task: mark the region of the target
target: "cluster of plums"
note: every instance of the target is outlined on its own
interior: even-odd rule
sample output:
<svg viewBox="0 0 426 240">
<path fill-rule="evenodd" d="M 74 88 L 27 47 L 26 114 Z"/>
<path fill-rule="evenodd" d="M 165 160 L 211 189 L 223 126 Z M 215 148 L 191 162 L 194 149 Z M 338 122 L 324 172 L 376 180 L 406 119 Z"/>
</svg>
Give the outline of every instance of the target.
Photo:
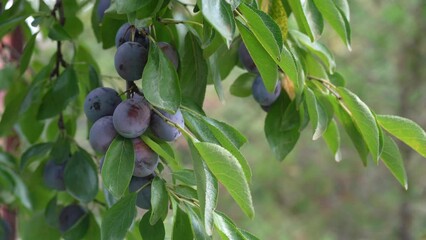
<svg viewBox="0 0 426 240">
<path fill-rule="evenodd" d="M 180 131 L 167 123 L 166 118 L 184 128 L 184 121 L 180 109 L 174 115 L 160 109 L 154 110 L 141 91 L 129 89 L 131 97 L 123 100 L 114 88 L 100 87 L 91 91 L 86 97 L 84 104 L 84 111 L 88 120 L 93 123 L 89 133 L 89 141 L 93 149 L 100 154 L 105 154 L 113 140 L 119 135 L 132 140 L 134 151 L 135 161 L 133 175 L 129 187 L 129 191 L 138 191 L 137 206 L 146 209 L 150 209 L 151 188 L 150 183 L 160 158 L 140 137 L 148 131 L 155 138 L 165 141 L 173 141 L 181 135 Z M 140 80 L 148 58 L 149 44 L 156 44 L 176 68 L 178 67 L 178 58 L 177 53 L 171 45 L 163 42 L 157 43 L 150 43 L 147 37 L 148 29 L 139 30 L 127 23 L 118 30 L 115 40 L 117 49 L 114 61 L 117 72 L 123 79 L 130 82 Z M 103 157 L 99 166 L 102 167 L 104 159 Z"/>
<path fill-rule="evenodd" d="M 241 43 L 238 50 L 240 61 L 246 70 L 253 73 L 258 74 L 254 81 L 252 85 L 252 94 L 254 98 L 259 104 L 263 110 L 268 111 L 271 105 L 276 101 L 279 96 L 281 92 L 281 81 L 277 80 L 274 91 L 272 93 L 268 92 L 265 86 L 257 68 L 244 43 Z"/>
</svg>

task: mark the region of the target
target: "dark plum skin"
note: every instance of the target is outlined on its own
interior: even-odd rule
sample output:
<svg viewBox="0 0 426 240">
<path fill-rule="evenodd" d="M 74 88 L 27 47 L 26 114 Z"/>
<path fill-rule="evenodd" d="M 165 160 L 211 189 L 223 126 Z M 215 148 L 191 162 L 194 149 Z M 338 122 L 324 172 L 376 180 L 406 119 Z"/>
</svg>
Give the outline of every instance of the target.
<svg viewBox="0 0 426 240">
<path fill-rule="evenodd" d="M 246 47 L 244 43 L 241 43 L 238 50 L 238 53 L 241 64 L 242 63 L 246 70 L 253 73 L 258 73 L 258 70 L 253 60 Z"/>
<path fill-rule="evenodd" d="M 179 57 L 177 52 L 173 47 L 173 46 L 168 43 L 164 42 L 158 42 L 158 46 L 163 52 L 167 58 L 171 61 L 175 68 L 176 69 L 178 69 L 179 63 Z"/>
<path fill-rule="evenodd" d="M 139 190 L 142 186 L 146 185 L 146 186 L 139 191 L 137 195 L 136 204 L 137 207 L 147 210 L 151 208 L 151 185 L 150 181 L 151 181 L 153 177 L 151 174 L 150 176 L 144 177 L 137 177 L 133 176 L 130 182 L 129 187 L 129 191 L 131 192 L 135 192 Z"/>
<path fill-rule="evenodd" d="M 7 240 L 12 239 L 12 230 L 9 223 L 5 220 L 1 218 L 0 219 L 0 240 Z"/>
<path fill-rule="evenodd" d="M 131 41 L 131 36 L 132 32 L 130 23 L 124 23 L 119 29 L 116 34 L 115 40 L 115 44 L 116 48 L 117 48 L 123 44 L 123 43 Z M 142 32 L 143 30 L 146 34 L 147 33 L 149 32 L 148 28 L 143 28 L 145 29 L 141 30 L 136 29 L 134 38 L 134 42 L 140 43 L 143 46 L 147 49 L 149 49 L 149 39 Z"/>
<path fill-rule="evenodd" d="M 92 122 L 94 122 L 100 118 L 104 116 L 112 115 L 114 111 L 117 106 L 121 101 L 121 99 L 119 95 L 114 89 L 105 87 L 101 87 L 94 89 L 86 96 L 84 104 L 84 111 L 87 118 Z"/>
<path fill-rule="evenodd" d="M 170 125 L 163 120 L 160 116 L 155 113 L 153 113 L 151 117 L 151 121 L 150 128 L 153 134 L 160 139 L 164 140 L 165 141 L 173 141 L 178 138 L 181 134 L 181 132 L 176 128 Z M 165 111 L 161 110 L 159 110 L 160 113 L 173 122 L 176 123 L 183 128 L 184 126 L 184 120 L 181 112 L 179 109 L 175 114 L 171 114 Z"/>
<path fill-rule="evenodd" d="M 70 229 L 73 226 L 86 214 L 86 211 L 80 206 L 76 204 L 72 204 L 72 205 L 67 206 L 62 209 L 59 216 L 59 223 L 60 231 L 63 233 Z"/>
<path fill-rule="evenodd" d="M 43 177 L 44 183 L 48 188 L 54 189 L 60 191 L 64 191 L 65 189 L 64 176 L 64 171 L 66 163 L 66 161 L 62 163 L 58 164 L 53 160 L 49 160 L 44 167 Z"/>
<path fill-rule="evenodd" d="M 114 139 L 116 137 L 117 133 L 114 127 L 113 122 L 112 116 L 104 116 L 96 121 L 91 128 L 89 134 L 89 141 L 93 149 L 97 152 L 103 154 L 105 154 L 108 149 L 109 146 Z"/>
<path fill-rule="evenodd" d="M 142 135 L 149 126 L 151 114 L 151 110 L 144 100 L 143 102 L 140 98 L 132 98 L 124 101 L 118 105 L 114 112 L 113 117 L 113 124 L 117 132 L 124 137 L 129 138 L 135 138 Z"/>
<path fill-rule="evenodd" d="M 140 177 L 145 177 L 154 173 L 154 172 L 157 167 L 159 161 L 159 157 L 157 153 L 156 153 L 147 145 L 140 138 L 136 138 L 132 140 L 133 142 L 134 149 L 135 153 L 135 166 L 133 174 L 133 176 Z"/>
<path fill-rule="evenodd" d="M 266 88 L 261 77 L 262 76 L 257 76 L 253 83 L 252 88 L 252 93 L 255 100 L 262 106 L 269 106 L 276 101 L 276 100 L 279 96 L 281 91 L 281 85 L 279 81 L 277 81 L 275 88 L 273 93 L 269 93 Z"/>
<path fill-rule="evenodd" d="M 147 62 L 148 56 L 148 51 L 145 47 L 140 44 L 136 42 L 126 42 L 119 47 L 115 55 L 114 62 L 116 70 L 120 77 L 128 81 L 133 81 L 141 79 L 144 68 Z"/>
<path fill-rule="evenodd" d="M 109 7 L 111 3 L 111 0 L 100 0 L 98 5 L 97 8 L 97 13 L 99 22 L 100 22 L 104 19 L 103 18 L 105 12 Z"/>
</svg>

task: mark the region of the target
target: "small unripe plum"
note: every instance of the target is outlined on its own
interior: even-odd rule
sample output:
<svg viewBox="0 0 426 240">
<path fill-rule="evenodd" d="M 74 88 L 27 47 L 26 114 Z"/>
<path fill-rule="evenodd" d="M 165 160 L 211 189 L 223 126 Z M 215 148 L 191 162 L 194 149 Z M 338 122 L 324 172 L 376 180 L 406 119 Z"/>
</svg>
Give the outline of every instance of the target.
<svg viewBox="0 0 426 240">
<path fill-rule="evenodd" d="M 44 183 L 48 188 L 54 189 L 60 191 L 61 191 L 65 190 L 64 175 L 64 171 L 66 163 L 66 161 L 62 163 L 57 163 L 53 160 L 49 160 L 44 167 L 43 177 Z"/>
<path fill-rule="evenodd" d="M 117 134 L 113 124 L 113 117 L 111 116 L 104 116 L 96 121 L 91 128 L 89 134 L 89 141 L 92 147 L 95 151 L 99 153 L 104 154 L 107 152 L 109 146 L 116 136 Z"/>
<path fill-rule="evenodd" d="M 181 134 L 181 132 L 176 128 L 170 125 L 162 118 L 157 114 L 153 113 L 151 117 L 151 121 L 150 128 L 155 136 L 165 141 L 173 141 L 178 138 Z M 179 108 L 175 114 L 171 114 L 165 111 L 161 110 L 159 110 L 160 113 L 173 122 L 176 123 L 183 128 L 184 126 L 184 120 L 181 111 L 180 112 Z"/>
<path fill-rule="evenodd" d="M 144 177 L 137 177 L 133 176 L 130 182 L 129 187 L 129 191 L 131 192 L 135 192 L 142 188 L 138 193 L 137 196 L 136 202 L 136 206 L 143 209 L 150 209 L 151 207 L 151 185 L 150 181 L 151 181 L 153 177 L 151 174 L 150 176 Z M 144 187 L 142 186 L 147 185 Z"/>
<path fill-rule="evenodd" d="M 179 64 L 179 57 L 176 50 L 173 47 L 173 46 L 168 43 L 164 42 L 158 42 L 158 46 L 163 52 L 168 59 L 172 62 L 175 67 L 175 69 L 177 69 Z"/>
<path fill-rule="evenodd" d="M 260 75 L 258 76 L 257 76 L 253 83 L 252 88 L 252 93 L 255 100 L 262 106 L 268 106 L 275 102 L 275 100 L 279 97 L 281 90 L 281 86 L 279 81 L 277 81 L 275 88 L 273 93 L 268 92 L 263 82 L 263 80 Z"/>
<path fill-rule="evenodd" d="M 132 98 L 124 101 L 118 105 L 114 112 L 113 117 L 113 123 L 115 128 L 118 133 L 124 137 L 129 138 L 134 138 L 142 135 L 148 127 L 150 122 L 151 110 L 147 104 L 143 101 L 137 98 Z"/>
<path fill-rule="evenodd" d="M 117 106 L 121 101 L 121 99 L 119 95 L 114 89 L 105 87 L 100 87 L 93 90 L 86 96 L 84 104 L 84 111 L 88 119 L 93 122 L 104 116 L 112 115 L 114 111 Z"/>
<path fill-rule="evenodd" d="M 254 73 L 258 73 L 258 70 L 253 60 L 246 47 L 244 43 L 241 43 L 238 50 L 239 57 L 240 61 L 246 69 L 247 70 L 250 72 Z"/>
<path fill-rule="evenodd" d="M 152 174 L 155 170 L 157 167 L 159 161 L 159 157 L 157 153 L 152 150 L 148 145 L 139 138 L 134 138 L 133 141 L 134 150 L 135 154 L 135 165 L 134 169 L 133 176 L 141 177 L 145 177 Z"/>
<path fill-rule="evenodd" d="M 123 44 L 123 43 L 131 41 L 131 37 L 132 33 L 131 26 L 129 23 L 124 23 L 119 29 L 116 34 L 115 40 L 115 44 L 117 48 Z M 135 42 L 139 43 L 147 49 L 149 49 L 149 39 L 144 34 L 149 32 L 149 28 L 145 28 L 141 30 L 135 29 L 134 43 Z M 143 30 L 146 33 L 142 33 Z"/>
<path fill-rule="evenodd" d="M 140 44 L 136 42 L 126 42 L 119 47 L 115 55 L 114 62 L 117 73 L 124 79 L 128 81 L 134 81 L 140 79 L 142 76 L 143 70 L 147 62 L 148 56 L 148 50 Z"/>
<path fill-rule="evenodd" d="M 111 0 L 100 0 L 98 5 L 97 8 L 97 13 L 99 22 L 100 22 L 104 19 L 103 18 L 105 11 L 106 10 L 108 9 L 111 3 Z"/>
<path fill-rule="evenodd" d="M 60 230 L 63 234 L 65 232 L 75 225 L 86 213 L 86 211 L 80 206 L 76 204 L 72 204 L 72 205 L 67 206 L 62 209 L 59 216 L 59 224 Z"/>
</svg>

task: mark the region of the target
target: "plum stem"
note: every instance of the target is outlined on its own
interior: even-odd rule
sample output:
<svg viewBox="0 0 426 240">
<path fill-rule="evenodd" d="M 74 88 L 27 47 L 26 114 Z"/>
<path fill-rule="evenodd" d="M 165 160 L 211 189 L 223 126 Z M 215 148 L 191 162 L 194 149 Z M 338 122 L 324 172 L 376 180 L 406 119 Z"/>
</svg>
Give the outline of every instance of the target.
<svg viewBox="0 0 426 240">
<path fill-rule="evenodd" d="M 314 80 L 319 82 L 333 94 L 338 100 L 342 100 L 341 96 L 335 91 L 336 87 L 334 84 L 325 79 L 309 75 L 306 77 L 311 80 Z"/>
</svg>

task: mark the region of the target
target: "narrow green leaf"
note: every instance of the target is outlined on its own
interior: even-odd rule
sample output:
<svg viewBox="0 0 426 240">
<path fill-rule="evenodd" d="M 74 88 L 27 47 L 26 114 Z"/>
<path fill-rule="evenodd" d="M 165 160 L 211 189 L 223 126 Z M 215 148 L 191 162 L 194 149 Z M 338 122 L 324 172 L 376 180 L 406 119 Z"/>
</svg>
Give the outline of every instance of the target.
<svg viewBox="0 0 426 240">
<path fill-rule="evenodd" d="M 305 92 L 306 102 L 307 104 L 309 116 L 311 121 L 314 132 L 313 136 L 313 140 L 316 140 L 320 138 L 326 130 L 328 126 L 329 120 L 327 115 L 325 111 L 317 99 L 314 93 L 311 89 L 307 88 L 306 87 Z"/>
<path fill-rule="evenodd" d="M 194 239 L 197 240 L 202 240 L 211 239 L 206 233 L 204 228 L 203 223 L 199 215 L 199 213 L 200 209 L 185 203 L 184 205 L 185 207 L 186 213 L 188 214 L 191 224 L 192 230 L 194 234 Z"/>
<path fill-rule="evenodd" d="M 161 145 L 153 140 L 147 136 L 146 135 L 142 135 L 141 137 L 143 141 L 163 159 L 164 159 L 171 168 L 172 170 L 176 170 L 180 168 L 179 163 L 175 158 L 176 157 L 162 147 L 166 146 L 165 145 Z M 163 143 L 166 144 L 168 143 Z"/>
<path fill-rule="evenodd" d="M 211 171 L 215 176 L 225 187 L 246 215 L 253 219 L 254 216 L 254 210 L 250 190 L 243 170 L 238 160 L 229 151 L 218 145 L 204 142 L 196 142 L 194 145 L 204 160 Z"/>
<path fill-rule="evenodd" d="M 132 224 L 137 212 L 136 211 L 136 193 L 131 193 L 120 200 L 114 205 L 106 211 L 102 218 L 101 233 L 101 240 L 111 240 L 124 239 L 129 229 Z"/>
<path fill-rule="evenodd" d="M 139 231 L 141 236 L 143 240 L 164 240 L 165 238 L 165 229 L 163 221 L 158 221 L 153 225 L 151 225 L 149 221 L 151 213 L 150 211 L 149 211 L 144 214 L 139 224 Z"/>
<path fill-rule="evenodd" d="M 273 104 L 266 117 L 264 127 L 264 131 L 269 144 L 277 160 L 283 160 L 292 150 L 296 144 L 299 138 L 300 134 L 299 130 L 300 128 L 300 116 L 296 108 L 295 100 L 290 103 L 290 100 L 282 94 L 274 104 Z"/>
<path fill-rule="evenodd" d="M 223 0 L 202 0 L 198 2 L 201 3 L 201 11 L 206 20 L 215 28 L 217 32 L 223 36 L 227 41 L 229 46 L 233 38 L 235 30 L 235 22 L 232 10 L 230 5 Z"/>
<path fill-rule="evenodd" d="M 47 224 L 51 227 L 55 228 L 59 228 L 59 216 L 61 208 L 61 207 L 57 205 L 57 195 L 55 195 L 48 203 L 45 209 L 44 213 L 46 221 Z"/>
<path fill-rule="evenodd" d="M 329 73 L 331 74 L 335 71 L 336 65 L 334 57 L 331 51 L 324 45 L 318 42 L 311 42 L 311 40 L 305 35 L 295 30 L 291 30 L 290 32 L 292 36 L 294 36 L 297 40 L 299 42 L 305 47 L 307 48 L 309 52 L 318 57 L 327 68 Z"/>
<path fill-rule="evenodd" d="M 277 63 L 280 68 L 290 79 L 293 83 L 295 88 L 296 95 L 296 99 L 300 99 L 303 92 L 304 81 L 304 76 L 301 65 L 298 61 L 298 60 L 294 54 L 291 50 L 291 49 L 284 45 L 281 53 L 281 57 L 279 62 L 277 62 Z"/>
<path fill-rule="evenodd" d="M 194 170 L 188 169 L 183 169 L 178 171 L 172 172 L 172 176 L 177 180 L 178 180 L 183 183 L 188 185 L 193 186 L 197 185 L 197 180 L 196 182 Z"/>
<path fill-rule="evenodd" d="M 240 97 L 247 97 L 251 95 L 252 93 L 252 85 L 256 76 L 255 74 L 248 72 L 241 74 L 232 84 L 230 88 L 230 93 L 235 96 Z"/>
<path fill-rule="evenodd" d="M 348 15 L 346 15 L 347 11 L 340 9 L 339 10 L 340 4 L 336 4 L 336 0 L 313 0 L 316 6 L 322 15 L 328 22 L 337 33 L 346 45 L 347 45 L 348 49 L 351 49 L 351 32 Z M 341 0 L 339 1 L 345 1 Z"/>
<path fill-rule="evenodd" d="M 228 218 L 225 214 L 215 211 L 214 216 L 214 223 L 220 234 L 222 239 L 242 240 L 246 240 L 245 239 L 242 235 L 238 230 L 238 229 L 232 221 L 232 220 Z"/>
<path fill-rule="evenodd" d="M 173 64 L 168 60 L 162 51 L 158 48 L 157 44 L 151 43 L 149 51 L 148 61 L 144 69 L 142 77 L 142 87 L 145 96 L 148 101 L 155 106 L 171 112 L 175 112 L 179 108 L 181 100 L 181 92 L 180 90 L 178 76 Z"/>
<path fill-rule="evenodd" d="M 368 148 L 372 155 L 373 160 L 377 162 L 380 156 L 379 153 L 380 147 L 379 130 L 375 119 L 373 114 L 366 104 L 359 99 L 359 97 L 345 88 L 340 88 L 336 89 L 341 96 L 345 105 L 351 113 L 351 116 L 354 122 L 362 136 Z"/>
<path fill-rule="evenodd" d="M 176 208 L 176 212 L 174 217 L 174 221 L 172 235 L 172 240 L 194 239 L 192 238 L 194 238 L 191 226 L 191 223 L 188 214 L 182 210 L 178 205 Z"/>
<path fill-rule="evenodd" d="M 66 190 L 75 198 L 81 201 L 86 203 L 92 201 L 96 196 L 98 192 L 98 180 L 97 169 L 93 162 L 92 158 L 85 152 L 81 151 L 77 151 L 67 163 L 64 172 L 64 178 Z"/>
<path fill-rule="evenodd" d="M 3 113 L 2 114 L 0 122 L 0 136 L 3 136 L 7 134 L 11 131 L 12 131 L 14 126 L 19 119 L 20 117 L 19 110 L 21 107 L 24 99 L 27 92 L 27 90 L 24 85 L 19 84 L 19 85 L 13 86 L 13 89 L 9 89 L 8 93 L 7 94 L 6 99 L 11 96 L 13 96 L 13 97 L 10 101 L 6 102 L 5 103 L 5 109 Z"/>
<path fill-rule="evenodd" d="M 203 221 L 204 219 L 204 224 L 205 230 L 207 235 L 211 236 L 213 233 L 213 213 L 215 208 L 217 204 L 218 190 L 218 183 L 216 179 L 208 168 L 206 164 L 202 159 L 196 148 L 192 142 L 188 141 L 188 144 L 190 148 L 193 161 L 194 171 L 197 183 L 197 189 L 198 197 L 200 204 L 200 210 Z"/>
<path fill-rule="evenodd" d="M 152 210 L 150 218 L 150 224 L 153 225 L 158 221 L 162 219 L 164 220 L 167 216 L 168 210 L 168 206 L 169 198 L 166 186 L 164 180 L 156 176 L 152 182 L 151 189 L 151 202 Z"/>
<path fill-rule="evenodd" d="M 44 96 L 37 116 L 39 120 L 43 120 L 57 115 L 64 110 L 72 99 L 77 96 L 79 92 L 77 75 L 73 68 L 69 67 L 64 71 L 63 71 L 59 77 L 55 81 L 53 86 Z"/>
<path fill-rule="evenodd" d="M 330 123 L 327 129 L 322 136 L 325 141 L 327 145 L 334 155 L 336 162 L 340 162 L 342 158 L 342 157 L 340 149 L 340 135 L 339 130 L 337 126 L 337 124 L 334 119 L 330 122 Z"/>
<path fill-rule="evenodd" d="M 147 0 L 143 1 L 135 0 L 118 0 L 115 2 L 117 13 L 122 14 L 132 13 L 133 12 L 143 7 L 144 7 L 152 2 L 154 2 L 157 0 Z"/>
<path fill-rule="evenodd" d="M 71 37 L 59 23 L 55 23 L 49 30 L 48 35 L 49 38 L 55 41 L 60 41 L 71 40 Z"/>
<path fill-rule="evenodd" d="M 21 57 L 20 60 L 20 67 L 19 65 L 20 74 L 23 74 L 26 70 L 30 61 L 34 48 L 35 44 L 35 40 L 38 33 L 33 34 L 31 37 L 28 41 L 25 47 Z"/>
<path fill-rule="evenodd" d="M 259 238 L 248 232 L 242 229 L 238 228 L 238 229 L 242 236 L 245 236 L 243 237 L 247 240 L 260 240 Z"/>
<path fill-rule="evenodd" d="M 132 140 L 118 136 L 113 141 L 109 147 L 105 157 L 102 169 L 102 177 L 104 185 L 112 195 L 116 198 L 120 198 L 125 192 L 130 182 L 133 173 L 135 157 Z"/>
<path fill-rule="evenodd" d="M 381 156 L 381 158 L 384 163 L 389 170 L 405 189 L 409 188 L 408 187 L 407 176 L 403 162 L 401 154 L 397 145 L 391 137 L 386 134 L 384 134 L 384 147 L 383 152 Z"/>
<path fill-rule="evenodd" d="M 26 166 L 28 166 L 31 162 L 36 161 L 40 161 L 44 159 L 52 148 L 53 144 L 49 142 L 45 143 L 41 143 L 33 145 L 24 152 L 21 157 L 20 166 L 20 171 L 24 170 Z"/>
<path fill-rule="evenodd" d="M 20 201 L 23 206 L 29 210 L 32 210 L 32 205 L 27 187 L 20 176 L 8 168 L 0 168 L 0 172 L 2 172 L 6 174 L 13 182 L 14 186 L 13 187 L 13 193 Z"/>
<path fill-rule="evenodd" d="M 92 212 L 88 214 L 89 222 L 89 227 L 84 237 L 84 240 L 101 239 L 101 232 L 100 227 L 97 222 Z"/>
<path fill-rule="evenodd" d="M 222 84 L 222 80 L 220 75 L 218 54 L 216 53 L 211 55 L 208 59 L 209 67 L 208 76 L 210 80 L 211 78 L 211 82 L 213 82 L 217 95 L 218 96 L 220 101 L 223 102 L 225 101 L 224 93 Z"/>
<path fill-rule="evenodd" d="M 416 123 L 411 120 L 401 117 L 397 116 L 385 115 L 378 115 L 377 119 L 380 125 L 388 132 L 409 146 L 420 154 L 424 157 L 426 157 L 426 134 L 424 130 Z"/>
<path fill-rule="evenodd" d="M 307 0 L 303 2 L 301 1 L 287 1 L 291 8 L 295 17 L 299 27 L 302 32 L 308 35 L 312 42 L 316 41 L 321 35 L 323 31 L 324 24 L 323 19 L 317 8 L 312 0 Z"/>
<path fill-rule="evenodd" d="M 254 34 L 245 26 L 239 21 L 237 21 L 237 26 L 239 30 L 242 37 L 243 41 L 259 72 L 264 82 L 266 88 L 269 92 L 273 92 L 275 88 L 276 83 L 278 76 L 277 65 L 275 61 L 263 47 Z"/>
<path fill-rule="evenodd" d="M 245 2 L 239 5 L 238 9 L 242 14 L 246 20 L 247 26 L 255 36 L 260 43 L 273 59 L 280 59 L 280 53 L 283 45 L 283 41 L 280 28 L 270 16 L 263 12 L 249 7 Z"/>
<path fill-rule="evenodd" d="M 208 71 L 207 63 L 203 56 L 203 53 L 201 47 L 195 37 L 192 33 L 188 32 L 185 37 L 185 41 L 182 53 L 180 64 L 181 65 L 179 79 L 182 90 L 182 97 L 191 99 L 200 106 L 203 105 L 207 83 Z"/>
</svg>

